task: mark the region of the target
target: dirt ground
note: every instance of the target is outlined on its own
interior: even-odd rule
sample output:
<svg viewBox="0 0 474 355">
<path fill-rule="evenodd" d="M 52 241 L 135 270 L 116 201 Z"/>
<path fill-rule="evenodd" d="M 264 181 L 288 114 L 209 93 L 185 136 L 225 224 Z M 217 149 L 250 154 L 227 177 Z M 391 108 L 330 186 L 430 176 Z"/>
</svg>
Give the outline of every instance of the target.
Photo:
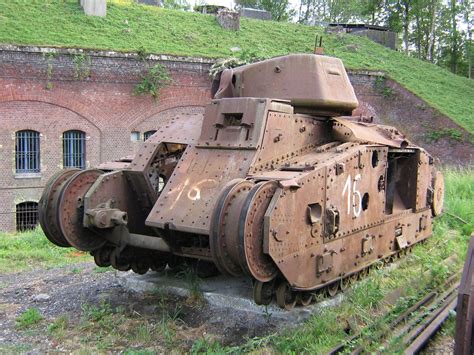
<svg viewBox="0 0 474 355">
<path fill-rule="evenodd" d="M 138 349 L 147 349 L 160 352 L 197 350 L 201 344 L 208 346 L 216 342 L 226 345 L 238 345 L 250 338 L 267 334 L 277 329 L 277 323 L 268 318 L 257 314 L 238 314 L 230 309 L 212 309 L 203 303 L 158 293 L 139 294 L 125 290 L 117 283 L 114 271 L 103 272 L 91 263 L 81 263 L 58 269 L 38 270 L 0 276 L 0 352 L 39 352 L 83 350 L 105 350 L 120 351 Z M 36 323 L 22 328 L 18 322 L 20 315 L 30 308 L 36 308 L 43 318 Z"/>
<path fill-rule="evenodd" d="M 202 302 L 164 294 L 158 291 L 145 294 L 137 293 L 123 288 L 119 285 L 114 271 L 97 268 L 93 263 L 79 263 L 60 268 L 42 269 L 0 276 L 0 353 L 25 352 L 39 353 L 50 352 L 67 352 L 81 350 L 88 352 L 100 351 L 126 353 L 145 350 L 153 352 L 197 352 L 205 350 L 217 350 L 216 344 L 231 346 L 242 344 L 257 336 L 261 337 L 283 329 L 278 320 L 250 312 L 237 312 L 233 309 L 211 307 Z M 452 336 L 439 334 L 425 350 L 424 354 L 452 353 L 454 345 Z M 19 321 L 23 313 L 32 307 L 39 312 L 41 319 L 23 326 Z"/>
</svg>

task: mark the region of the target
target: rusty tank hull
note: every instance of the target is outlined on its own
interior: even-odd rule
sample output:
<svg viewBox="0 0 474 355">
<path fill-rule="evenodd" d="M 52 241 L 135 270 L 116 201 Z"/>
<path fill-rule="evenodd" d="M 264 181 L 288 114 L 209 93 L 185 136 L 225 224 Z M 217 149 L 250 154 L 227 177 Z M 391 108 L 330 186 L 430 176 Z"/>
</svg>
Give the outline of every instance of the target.
<svg viewBox="0 0 474 355">
<path fill-rule="evenodd" d="M 282 308 L 291 308 L 297 302 L 303 305 L 309 304 L 315 291 L 325 289 L 331 295 L 354 281 L 377 261 L 386 261 L 403 254 L 431 235 L 433 218 L 442 212 L 444 193 L 443 176 L 435 167 L 433 158 L 423 149 L 411 143 L 395 128 L 371 123 L 366 118 L 350 116 L 358 103 L 342 62 L 336 58 L 314 55 L 289 55 L 237 68 L 224 70 L 213 84 L 214 100 L 207 106 L 204 115 L 190 118 L 175 118 L 145 141 L 135 157 L 103 164 L 91 170 L 63 170 L 50 180 L 40 201 L 40 222 L 49 240 L 59 246 L 91 252 L 97 264 L 140 273 L 191 264 L 204 274 L 217 271 L 231 277 L 246 275 L 254 280 L 254 297 L 257 304 L 269 304 L 274 298 Z"/>
</svg>

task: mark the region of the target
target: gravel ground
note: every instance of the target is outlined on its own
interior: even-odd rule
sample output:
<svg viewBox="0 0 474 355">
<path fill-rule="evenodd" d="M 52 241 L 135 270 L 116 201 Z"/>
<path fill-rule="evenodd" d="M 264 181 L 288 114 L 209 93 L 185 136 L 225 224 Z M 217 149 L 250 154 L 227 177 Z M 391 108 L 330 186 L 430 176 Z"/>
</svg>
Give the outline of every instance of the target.
<svg viewBox="0 0 474 355">
<path fill-rule="evenodd" d="M 103 299 L 115 308 L 119 306 L 125 309 L 125 313 L 132 316 L 145 315 L 154 324 L 159 324 L 162 305 L 158 307 L 158 295 L 142 295 L 123 289 L 118 283 L 114 271 L 99 272 L 93 263 L 80 263 L 61 268 L 47 270 L 43 269 L 0 276 L 0 352 L 31 352 L 70 351 L 84 348 L 79 336 L 83 305 L 99 305 Z M 176 337 L 181 340 L 175 345 L 184 351 L 189 350 L 196 340 L 205 337 L 216 340 L 225 345 L 237 345 L 252 337 L 264 335 L 277 329 L 277 322 L 257 314 L 237 314 L 232 309 L 212 308 L 204 304 L 188 304 L 187 300 L 174 296 L 166 296 L 166 308 L 175 309 L 176 305 L 180 305 L 179 322 Z M 69 321 L 69 330 L 74 330 L 68 338 L 77 337 L 78 342 L 66 339 L 60 343 L 49 334 L 48 327 L 54 320 L 66 314 Z M 16 322 L 17 317 L 30 307 L 38 308 L 43 318 L 39 324 L 27 329 L 18 329 Z M 122 348 L 111 349 L 118 352 L 138 345 L 125 343 Z M 151 348 L 155 350 L 164 350 L 157 339 L 157 344 L 152 344 Z"/>
</svg>

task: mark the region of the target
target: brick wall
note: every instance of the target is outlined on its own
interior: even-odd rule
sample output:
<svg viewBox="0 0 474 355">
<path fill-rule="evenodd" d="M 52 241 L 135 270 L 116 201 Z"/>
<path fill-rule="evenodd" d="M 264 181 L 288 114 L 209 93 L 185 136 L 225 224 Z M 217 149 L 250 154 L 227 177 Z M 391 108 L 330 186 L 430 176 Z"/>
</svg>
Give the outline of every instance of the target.
<svg viewBox="0 0 474 355">
<path fill-rule="evenodd" d="M 15 230 L 15 204 L 27 201 L 38 201 L 42 190 L 49 177 L 62 166 L 62 132 L 69 130 L 80 130 L 86 133 L 86 166 L 93 166 L 104 161 L 116 159 L 133 153 L 140 143 L 130 141 L 131 131 L 139 131 L 142 136 L 145 131 L 155 129 L 168 120 L 178 115 L 191 115 L 203 111 L 203 107 L 210 99 L 208 71 L 210 63 L 200 59 L 160 56 L 151 56 L 146 63 L 136 55 L 107 52 L 84 52 L 72 50 L 54 50 L 49 49 L 5 46 L 0 49 L 0 201 L 0 230 Z M 30 129 L 40 132 L 41 174 L 15 174 L 15 131 Z M 158 101 L 146 95 L 136 96 L 132 94 L 134 86 L 139 82 L 148 65 L 159 63 L 169 68 L 174 83 L 162 91 Z"/>
<path fill-rule="evenodd" d="M 67 130 L 76 129 L 86 132 L 86 156 L 87 166 L 93 166 L 101 162 L 116 159 L 136 152 L 140 142 L 132 142 L 130 136 L 132 131 L 139 131 L 142 138 L 144 132 L 155 129 L 173 117 L 186 116 L 191 119 L 195 114 L 203 112 L 203 106 L 210 101 L 210 83 L 208 72 L 211 62 L 200 58 L 188 58 L 164 56 L 149 56 L 146 63 L 137 54 L 61 49 L 55 50 L 46 48 L 3 46 L 0 50 L 0 198 L 0 230 L 15 230 L 15 204 L 27 201 L 38 201 L 47 179 L 58 169 L 62 168 L 62 133 Z M 359 112 L 376 117 L 376 121 L 396 126 L 406 133 L 411 140 L 422 146 L 446 163 L 455 164 L 473 164 L 473 148 L 468 134 L 446 117 L 429 107 L 421 100 L 391 80 L 385 79 L 383 73 L 365 72 L 351 72 L 350 77 L 360 102 Z M 29 129 L 40 132 L 41 156 L 41 173 L 27 177 L 15 173 L 15 131 Z M 173 78 L 173 84 L 162 91 L 158 101 L 148 96 L 135 96 L 131 93 L 148 66 L 160 63 L 168 68 Z M 462 142 L 454 142 L 448 139 L 432 142 L 427 140 L 430 130 L 452 127 L 461 131 L 466 139 Z"/>
</svg>

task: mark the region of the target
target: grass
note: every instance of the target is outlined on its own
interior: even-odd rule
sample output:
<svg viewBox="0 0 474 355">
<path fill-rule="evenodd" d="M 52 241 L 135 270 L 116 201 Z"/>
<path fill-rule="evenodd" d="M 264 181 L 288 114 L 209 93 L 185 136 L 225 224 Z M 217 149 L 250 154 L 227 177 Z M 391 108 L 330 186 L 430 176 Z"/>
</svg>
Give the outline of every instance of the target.
<svg viewBox="0 0 474 355">
<path fill-rule="evenodd" d="M 348 68 L 386 71 L 389 76 L 424 100 L 430 105 L 451 118 L 470 133 L 474 133 L 474 106 L 470 103 L 474 95 L 474 81 L 454 75 L 437 66 L 388 49 L 362 37 L 347 35 L 325 35 L 322 28 L 288 23 L 280 23 L 241 18 L 241 31 L 227 31 L 220 28 L 213 16 L 165 9 L 137 4 L 130 0 L 109 0 L 107 16 L 103 18 L 85 17 L 76 0 L 0 0 L 0 43 L 27 45 L 40 45 L 143 52 L 214 58 L 224 58 L 232 55 L 231 48 L 238 47 L 246 56 L 269 57 L 291 53 L 309 53 L 313 51 L 315 34 L 324 35 L 324 47 L 327 54 L 340 57 Z"/>
<path fill-rule="evenodd" d="M 36 324 L 40 322 L 43 318 L 37 308 L 29 308 L 21 314 L 16 318 L 16 327 L 20 329 L 25 329 L 31 327 Z"/>
<path fill-rule="evenodd" d="M 58 267 L 73 263 L 92 260 L 88 254 L 76 251 L 70 248 L 61 248 L 56 246 L 49 242 L 40 228 L 30 231 L 16 234 L 4 233 L 0 233 L 0 274 L 16 272 L 35 269 L 43 267 Z M 77 272 L 77 267 L 70 272 Z"/>
<path fill-rule="evenodd" d="M 83 304 L 81 322 L 68 330 L 70 336 L 74 335 L 79 336 L 81 350 L 99 351 L 103 350 L 122 349 L 126 346 L 135 347 L 146 350 L 150 346 L 156 353 L 157 349 L 168 352 L 176 348 L 180 343 L 176 337 L 177 331 L 182 328 L 180 322 L 180 308 L 176 305 L 172 306 L 164 296 L 159 295 L 156 314 L 149 315 L 157 319 L 151 319 L 147 316 L 143 316 L 136 312 L 131 313 L 122 306 L 114 307 L 106 300 L 102 300 L 97 304 Z"/>
</svg>

